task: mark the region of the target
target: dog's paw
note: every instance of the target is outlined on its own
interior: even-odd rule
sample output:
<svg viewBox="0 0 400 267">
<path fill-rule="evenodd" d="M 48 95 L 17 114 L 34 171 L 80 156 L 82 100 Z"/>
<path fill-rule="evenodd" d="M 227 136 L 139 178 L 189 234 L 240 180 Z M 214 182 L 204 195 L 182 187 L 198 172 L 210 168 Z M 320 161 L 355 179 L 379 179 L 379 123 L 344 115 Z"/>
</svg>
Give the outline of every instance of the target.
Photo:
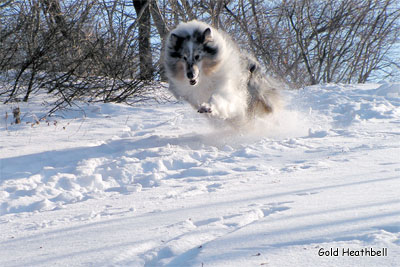
<svg viewBox="0 0 400 267">
<path fill-rule="evenodd" d="M 198 110 L 199 113 L 212 113 L 212 111 L 210 105 L 206 104 L 202 104 Z"/>
</svg>

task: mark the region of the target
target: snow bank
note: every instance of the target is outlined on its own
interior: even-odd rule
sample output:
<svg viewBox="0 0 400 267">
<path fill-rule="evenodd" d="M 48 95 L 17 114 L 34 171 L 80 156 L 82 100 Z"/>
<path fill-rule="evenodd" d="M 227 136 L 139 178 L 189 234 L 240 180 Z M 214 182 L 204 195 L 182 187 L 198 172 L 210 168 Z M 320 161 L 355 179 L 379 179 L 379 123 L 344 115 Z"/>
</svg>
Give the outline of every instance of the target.
<svg viewBox="0 0 400 267">
<path fill-rule="evenodd" d="M 1 201 L 0 214 L 56 209 L 68 204 L 88 199 L 105 197 L 107 192 L 131 193 L 141 191 L 143 187 L 151 187 L 158 186 L 168 179 L 200 179 L 204 177 L 219 177 L 241 173 L 236 166 L 239 159 L 243 167 L 272 149 L 287 147 L 306 146 L 302 142 L 292 139 L 297 137 L 324 138 L 350 127 L 370 121 L 383 120 L 398 120 L 400 116 L 399 84 L 344 86 L 330 84 L 322 86 L 313 86 L 297 91 L 289 91 L 285 93 L 288 104 L 286 108 L 273 116 L 259 121 L 238 133 L 225 127 L 218 129 L 214 128 L 185 105 L 169 104 L 139 108 L 135 108 L 112 104 L 88 106 L 84 113 L 69 113 L 65 119 L 60 115 L 38 124 L 34 124 L 37 110 L 30 109 L 30 105 L 22 107 L 24 125 L 12 125 L 10 115 L 7 121 L 7 128 L 3 125 L 1 146 L 18 152 L 4 150 L 1 154 Z M 28 146 L 32 145 L 41 147 L 42 152 L 30 151 Z M 263 172 L 270 171 L 270 166 L 259 166 L 256 171 Z M 115 135 L 111 139 L 102 141 L 101 135 L 110 136 Z M 4 106 L 1 113 L 9 112 L 11 106 Z"/>
<path fill-rule="evenodd" d="M 283 266 L 290 252 L 296 256 L 290 260 L 294 266 L 300 259 L 303 267 L 319 263 L 321 258 L 313 258 L 315 247 L 342 246 L 360 247 L 369 245 L 390 247 L 390 253 L 399 252 L 398 201 L 395 191 L 399 189 L 400 84 L 335 85 L 328 84 L 308 87 L 297 91 L 285 91 L 286 108 L 241 130 L 234 130 L 221 125 L 214 126 L 187 105 L 180 103 L 151 104 L 134 107 L 117 104 L 97 104 L 66 112 L 41 120 L 37 120 L 44 114 L 39 102 L 21 103 L 22 124 L 12 124 L 11 111 L 14 105 L 1 105 L 0 109 L 3 119 L 0 124 L 0 223 L 16 236 L 30 236 L 29 228 L 39 233 L 45 229 L 77 222 L 77 228 L 70 231 L 77 233 L 94 249 L 80 253 L 71 247 L 69 253 L 75 257 L 61 257 L 64 264 L 82 265 L 82 254 L 93 265 L 199 265 L 264 264 Z M 106 220 L 104 224 L 88 226 L 87 232 L 81 231 L 79 221 Z M 8 248 L 22 246 L 23 238 L 8 242 Z M 93 248 L 104 242 L 111 242 L 113 249 Z M 37 218 L 38 223 L 27 225 L 23 218 Z M 20 255 L 28 265 L 28 256 L 34 256 L 36 252 L 32 250 L 25 255 Z M 129 222 L 116 220 L 122 216 L 133 216 Z M 55 243 L 54 251 L 48 253 L 62 254 Z M 95 243 L 89 242 L 94 237 L 105 240 Z M 323 262 L 331 266 L 332 259 L 326 257 Z M 43 260 L 44 265 L 54 263 L 52 259 Z M 102 228 L 102 235 L 96 234 L 97 226 Z M 73 235 L 62 242 L 73 242 Z M 376 266 L 382 262 L 366 260 Z M 54 219 L 41 222 L 42 216 Z M 8 255 L 5 259 L 11 263 L 14 259 Z M 8 239 L 8 232 L 4 232 L 2 238 Z M 388 264 L 394 259 L 389 257 L 384 263 Z M 77 211 L 78 207 L 83 207 L 83 213 Z M 356 264 L 351 259 L 345 264 Z M 139 219 L 131 213 L 140 213 Z M 57 237 L 62 234 L 55 231 Z"/>
</svg>

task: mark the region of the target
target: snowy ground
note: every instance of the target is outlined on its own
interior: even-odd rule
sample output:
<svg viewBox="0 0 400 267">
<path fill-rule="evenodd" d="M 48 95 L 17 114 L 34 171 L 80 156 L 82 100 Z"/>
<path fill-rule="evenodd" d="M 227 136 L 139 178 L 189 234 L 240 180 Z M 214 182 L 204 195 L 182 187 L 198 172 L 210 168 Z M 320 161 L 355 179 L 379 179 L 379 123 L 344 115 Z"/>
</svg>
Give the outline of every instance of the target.
<svg viewBox="0 0 400 267">
<path fill-rule="evenodd" d="M 85 115 L 80 111 L 70 111 L 37 123 L 42 108 L 37 101 L 21 106 L 23 124 L 12 125 L 11 105 L 0 105 L 0 266 L 399 266 L 400 258 L 400 84 L 369 84 L 365 85 L 322 85 L 284 93 L 287 108 L 255 127 L 238 132 L 214 126 L 184 103 L 155 104 L 133 107 L 114 104 L 98 104 L 84 107 Z M 386 247 L 388 254 L 383 256 L 348 256 L 341 254 L 348 249 L 360 255 L 362 249 L 381 251 Z M 320 256 L 319 252 L 338 251 L 338 256 Z"/>
</svg>

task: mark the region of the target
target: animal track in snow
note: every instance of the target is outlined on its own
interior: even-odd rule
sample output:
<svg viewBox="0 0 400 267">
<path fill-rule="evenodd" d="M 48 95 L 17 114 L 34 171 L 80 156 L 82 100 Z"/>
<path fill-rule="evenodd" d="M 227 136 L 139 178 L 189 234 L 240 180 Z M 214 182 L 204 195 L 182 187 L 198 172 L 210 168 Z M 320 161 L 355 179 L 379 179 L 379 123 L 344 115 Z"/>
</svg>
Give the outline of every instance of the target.
<svg viewBox="0 0 400 267">
<path fill-rule="evenodd" d="M 170 228 L 180 228 L 184 230 L 181 234 L 163 242 L 162 246 L 149 250 L 140 257 L 145 260 L 144 266 L 180 266 L 180 264 L 189 262 L 193 258 L 201 251 L 202 247 L 207 245 L 207 243 L 226 235 L 230 234 L 251 224 L 267 216 L 290 209 L 285 204 L 292 202 L 280 202 L 282 203 L 258 204 L 250 205 L 248 209 L 238 213 L 216 217 L 198 221 L 194 221 L 190 219 L 177 224 L 168 226 Z"/>
</svg>

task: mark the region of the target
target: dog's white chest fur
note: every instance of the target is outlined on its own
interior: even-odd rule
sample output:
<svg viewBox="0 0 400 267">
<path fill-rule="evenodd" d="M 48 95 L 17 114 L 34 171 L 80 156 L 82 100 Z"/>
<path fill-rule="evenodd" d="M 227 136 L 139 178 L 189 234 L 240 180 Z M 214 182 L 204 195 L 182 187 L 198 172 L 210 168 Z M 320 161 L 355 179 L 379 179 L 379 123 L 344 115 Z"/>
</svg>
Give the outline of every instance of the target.
<svg viewBox="0 0 400 267">
<path fill-rule="evenodd" d="M 208 77 L 203 77 L 200 74 L 200 81 L 195 85 L 191 85 L 186 81 L 176 81 L 177 85 L 175 93 L 181 98 L 189 102 L 193 106 L 198 108 L 201 104 L 209 101 L 211 97 L 215 87 L 212 80 Z"/>
</svg>

